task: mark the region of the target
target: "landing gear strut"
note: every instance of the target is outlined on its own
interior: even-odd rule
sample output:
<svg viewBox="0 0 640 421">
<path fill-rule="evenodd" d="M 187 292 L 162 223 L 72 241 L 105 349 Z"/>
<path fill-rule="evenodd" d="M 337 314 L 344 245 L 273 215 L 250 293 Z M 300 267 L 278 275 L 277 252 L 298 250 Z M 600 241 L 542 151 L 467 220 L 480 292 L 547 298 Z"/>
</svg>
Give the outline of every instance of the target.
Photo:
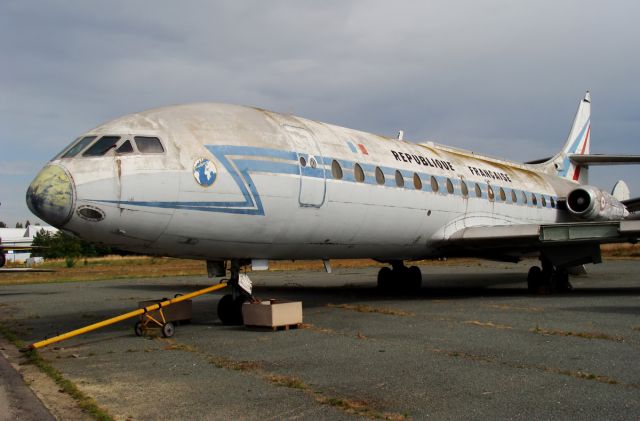
<svg viewBox="0 0 640 421">
<path fill-rule="evenodd" d="M 413 292 L 417 291 L 421 288 L 422 280 L 422 275 L 420 270 L 417 266 L 405 267 L 402 261 L 391 261 L 392 268 L 386 267 L 379 270 L 377 281 L 377 285 L 380 290 L 385 291 L 390 291 L 393 289 L 400 290 L 404 292 Z"/>
<path fill-rule="evenodd" d="M 240 272 L 240 262 L 236 260 L 232 260 L 230 270 L 231 274 L 228 283 L 232 290 L 232 293 L 223 296 L 218 303 L 217 312 L 218 317 L 224 325 L 243 325 L 242 305 L 246 302 L 251 300 L 251 294 L 239 286 Z"/>
<path fill-rule="evenodd" d="M 567 270 L 563 268 L 554 267 L 549 260 L 541 256 L 541 267 L 535 266 L 531 267 L 528 273 L 527 281 L 528 285 L 528 290 L 533 293 L 542 294 L 549 294 L 555 292 L 566 292 L 574 289 L 569 281 L 569 276 Z"/>
</svg>

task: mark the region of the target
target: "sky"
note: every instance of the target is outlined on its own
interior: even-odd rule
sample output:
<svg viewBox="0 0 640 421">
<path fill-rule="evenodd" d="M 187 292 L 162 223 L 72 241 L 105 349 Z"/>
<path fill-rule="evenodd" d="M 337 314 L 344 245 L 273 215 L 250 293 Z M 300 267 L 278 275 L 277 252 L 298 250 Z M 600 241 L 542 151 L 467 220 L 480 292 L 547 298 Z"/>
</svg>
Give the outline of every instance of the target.
<svg viewBox="0 0 640 421">
<path fill-rule="evenodd" d="M 55 1 L 5 0 L 0 3 L 0 218 L 11 227 L 18 221 L 38 221 L 25 206 L 24 193 L 40 167 L 82 132 L 119 116 L 165 105 L 207 101 L 251 105 L 393 137 L 402 128 L 408 141 L 430 140 L 520 162 L 550 156 L 563 146 L 579 101 L 589 89 L 592 93 L 591 153 L 640 153 L 640 24 L 640 3 L 633 1 L 443 1 L 133 1 Z M 590 183 L 610 191 L 616 180 L 626 179 L 634 196 L 640 196 L 640 167 L 591 167 Z"/>
</svg>

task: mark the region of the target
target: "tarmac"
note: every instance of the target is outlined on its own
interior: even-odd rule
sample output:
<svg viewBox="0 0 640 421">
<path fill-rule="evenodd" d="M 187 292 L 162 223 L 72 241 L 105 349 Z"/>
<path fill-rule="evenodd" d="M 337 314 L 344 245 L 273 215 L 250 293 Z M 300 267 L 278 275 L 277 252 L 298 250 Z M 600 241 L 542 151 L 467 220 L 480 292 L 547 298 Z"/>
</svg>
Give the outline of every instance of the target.
<svg viewBox="0 0 640 421">
<path fill-rule="evenodd" d="M 640 415 L 640 298 L 639 261 L 618 260 L 588 267 L 589 276 L 573 278 L 574 292 L 540 297 L 526 292 L 526 273 L 531 261 L 519 264 L 477 263 L 423 266 L 423 289 L 417 294 L 382 294 L 375 289 L 376 268 L 339 269 L 330 274 L 308 271 L 250 273 L 257 297 L 303 301 L 305 325 L 296 330 L 270 332 L 220 325 L 216 315 L 216 303 L 225 292 L 217 292 L 193 300 L 193 323 L 177 326 L 174 338 L 135 337 L 131 320 L 42 349 L 41 356 L 114 418 L 122 420 L 155 419 L 439 419 L 638 419 Z M 184 277 L 0 286 L 0 323 L 29 343 L 134 309 L 138 301 L 172 296 L 211 285 L 207 277 Z M 40 398 L 55 413 L 56 397 Z"/>
</svg>

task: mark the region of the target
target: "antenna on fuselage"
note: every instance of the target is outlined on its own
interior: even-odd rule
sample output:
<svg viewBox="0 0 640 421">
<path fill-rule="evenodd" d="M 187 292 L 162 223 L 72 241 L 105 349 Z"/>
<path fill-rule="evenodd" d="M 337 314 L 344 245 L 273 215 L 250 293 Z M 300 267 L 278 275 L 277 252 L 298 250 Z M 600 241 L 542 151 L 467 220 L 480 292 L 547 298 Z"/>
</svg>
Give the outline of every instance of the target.
<svg viewBox="0 0 640 421">
<path fill-rule="evenodd" d="M 397 135 L 397 139 L 399 140 L 403 140 L 404 135 L 404 131 L 403 130 L 399 130 Z"/>
</svg>

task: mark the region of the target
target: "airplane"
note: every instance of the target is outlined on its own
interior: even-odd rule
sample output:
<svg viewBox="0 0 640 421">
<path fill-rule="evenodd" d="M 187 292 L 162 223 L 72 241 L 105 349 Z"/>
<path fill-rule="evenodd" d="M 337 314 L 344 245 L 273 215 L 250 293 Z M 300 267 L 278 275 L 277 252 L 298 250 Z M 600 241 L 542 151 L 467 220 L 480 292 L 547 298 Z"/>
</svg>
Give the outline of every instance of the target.
<svg viewBox="0 0 640 421">
<path fill-rule="evenodd" d="M 138 253 L 206 260 L 209 277 L 229 276 L 232 293 L 223 296 L 218 305 L 218 316 L 224 324 L 241 324 L 241 304 L 250 298 L 250 287 L 242 283 L 241 269 L 249 265 L 255 270 L 268 269 L 268 260 L 322 259 L 330 272 L 330 259 L 369 258 L 389 265 L 378 272 L 377 285 L 382 291 L 420 289 L 423 275 L 417 266 L 407 267 L 404 262 L 454 256 L 470 256 L 514 263 L 526 256 L 538 256 L 542 265 L 531 267 L 526 281 L 532 292 L 570 290 L 569 272 L 585 264 L 601 262 L 600 243 L 635 242 L 640 235 L 640 223 L 634 213 L 640 209 L 640 199 L 630 199 L 627 184 L 619 181 L 611 194 L 587 183 L 590 165 L 640 163 L 640 156 L 590 154 L 591 95 L 588 91 L 580 103 L 565 145 L 554 157 L 526 163 L 512 162 L 432 142 L 414 143 L 398 138 L 382 136 L 258 108 L 214 103 L 200 103 L 165 107 L 123 116 L 86 132 L 55 156 L 38 174 L 26 192 L 27 205 L 35 215 L 54 226 L 83 239 Z"/>
</svg>

